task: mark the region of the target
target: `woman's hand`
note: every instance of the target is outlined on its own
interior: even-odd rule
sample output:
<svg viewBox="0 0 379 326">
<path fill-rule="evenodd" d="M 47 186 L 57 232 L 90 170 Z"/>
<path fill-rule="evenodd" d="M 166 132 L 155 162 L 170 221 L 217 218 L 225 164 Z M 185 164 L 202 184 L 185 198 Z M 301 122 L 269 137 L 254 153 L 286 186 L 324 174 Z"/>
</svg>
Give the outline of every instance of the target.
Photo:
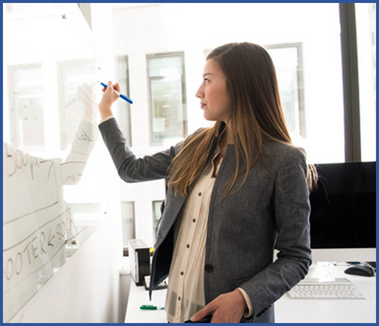
<svg viewBox="0 0 379 326">
<path fill-rule="evenodd" d="M 118 95 L 113 91 L 113 89 L 119 92 L 120 92 L 120 85 L 117 83 L 113 84 L 110 80 L 107 85 L 107 89 L 103 88 L 103 92 L 104 92 L 102 99 L 98 106 L 101 118 L 102 119 L 113 114 L 111 108 L 114 102 L 118 99 Z"/>
<path fill-rule="evenodd" d="M 219 296 L 207 305 L 201 310 L 191 317 L 191 321 L 195 322 L 203 318 L 208 315 L 212 314 L 213 315 L 211 323 L 239 323 L 247 307 L 246 302 L 241 292 L 237 289 L 232 292 L 227 293 Z"/>
</svg>

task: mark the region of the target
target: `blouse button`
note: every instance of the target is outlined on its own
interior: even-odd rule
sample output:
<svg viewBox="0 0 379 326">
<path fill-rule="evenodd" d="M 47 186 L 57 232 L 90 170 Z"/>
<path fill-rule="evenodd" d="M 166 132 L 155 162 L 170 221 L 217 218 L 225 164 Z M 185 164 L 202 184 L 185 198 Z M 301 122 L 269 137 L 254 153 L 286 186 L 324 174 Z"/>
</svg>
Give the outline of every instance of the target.
<svg viewBox="0 0 379 326">
<path fill-rule="evenodd" d="M 196 221 L 196 219 L 191 220 L 193 221 L 194 224 Z"/>
<path fill-rule="evenodd" d="M 198 196 L 201 196 L 203 194 L 200 192 L 199 191 Z"/>
<path fill-rule="evenodd" d="M 208 264 L 205 266 L 205 270 L 209 273 L 211 273 L 213 270 L 213 266 Z"/>
</svg>

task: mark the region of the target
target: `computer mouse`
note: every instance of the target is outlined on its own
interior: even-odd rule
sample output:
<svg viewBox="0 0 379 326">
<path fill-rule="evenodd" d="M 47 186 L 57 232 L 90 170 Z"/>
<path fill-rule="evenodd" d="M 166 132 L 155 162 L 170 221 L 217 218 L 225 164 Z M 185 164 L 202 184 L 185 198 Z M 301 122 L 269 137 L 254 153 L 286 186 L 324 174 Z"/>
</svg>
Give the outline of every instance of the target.
<svg viewBox="0 0 379 326">
<path fill-rule="evenodd" d="M 357 265 L 359 266 L 353 266 L 346 269 L 345 272 L 347 274 L 354 275 L 370 277 L 375 275 L 373 269 L 367 266 Z"/>
</svg>

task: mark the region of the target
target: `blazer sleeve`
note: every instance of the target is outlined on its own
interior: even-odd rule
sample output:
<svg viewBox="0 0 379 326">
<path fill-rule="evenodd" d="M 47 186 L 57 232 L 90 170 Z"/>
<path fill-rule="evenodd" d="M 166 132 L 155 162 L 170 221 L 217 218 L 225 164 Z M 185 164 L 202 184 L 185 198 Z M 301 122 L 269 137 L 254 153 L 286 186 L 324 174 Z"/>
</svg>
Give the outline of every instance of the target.
<svg viewBox="0 0 379 326">
<path fill-rule="evenodd" d="M 121 179 L 129 183 L 153 180 L 166 178 L 168 174 L 168 169 L 173 159 L 182 146 L 182 142 L 164 151 L 159 152 L 155 154 L 141 158 L 136 157 L 126 144 L 126 140 L 115 118 L 112 118 L 103 122 L 99 125 L 99 129 L 105 144 L 110 154 L 116 168 Z"/>
<path fill-rule="evenodd" d="M 254 311 L 251 318 L 258 317 L 268 309 L 271 305 L 300 281 L 307 274 L 311 261 L 309 213 L 310 215 L 309 192 L 306 179 L 307 167 L 305 159 L 301 153 L 296 149 L 292 149 L 289 154 L 280 162 L 275 179 L 275 184 L 272 202 L 277 233 L 276 248 L 279 251 L 277 260 L 269 265 L 259 273 L 240 286 L 247 292 L 251 300 Z"/>
</svg>

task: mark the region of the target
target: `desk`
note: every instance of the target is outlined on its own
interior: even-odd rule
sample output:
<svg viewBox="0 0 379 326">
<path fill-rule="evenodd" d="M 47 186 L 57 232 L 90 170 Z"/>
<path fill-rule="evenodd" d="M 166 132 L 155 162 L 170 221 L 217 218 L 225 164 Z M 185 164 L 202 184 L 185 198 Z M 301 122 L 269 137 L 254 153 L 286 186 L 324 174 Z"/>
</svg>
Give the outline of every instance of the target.
<svg viewBox="0 0 379 326">
<path fill-rule="evenodd" d="M 298 300 L 290 299 L 286 294 L 275 303 L 275 316 L 277 323 L 376 323 L 376 277 L 369 277 L 355 276 L 344 274 L 345 266 L 337 266 L 333 268 L 333 274 L 335 278 L 344 277 L 352 281 L 365 296 L 366 300 Z M 142 310 L 138 308 L 144 304 L 150 304 L 160 306 L 164 306 L 166 290 L 162 290 L 154 291 L 152 295 L 152 301 L 149 301 L 148 291 L 141 287 L 137 287 L 132 279 L 130 290 L 128 305 L 125 320 L 128 323 L 167 323 L 165 311 L 147 310 Z M 320 266 L 312 265 L 307 276 L 309 278 L 318 278 L 320 273 Z"/>
<path fill-rule="evenodd" d="M 164 307 L 166 296 L 166 290 L 159 290 L 153 291 L 152 295 L 152 299 L 153 300 L 149 301 L 149 292 L 145 290 L 144 286 L 139 286 L 137 287 L 133 279 L 131 281 L 128 303 L 125 318 L 125 323 L 167 323 L 166 313 L 165 310 L 141 310 L 140 307 L 142 305 L 151 305 L 160 306 Z"/>
<path fill-rule="evenodd" d="M 338 300 L 334 299 L 326 300 L 299 300 L 290 299 L 286 294 L 275 303 L 275 308 L 276 322 L 287 323 L 376 323 L 376 277 L 367 277 L 348 275 L 343 272 L 348 266 L 338 266 L 333 268 L 333 274 L 335 278 L 344 278 L 348 279 L 355 284 L 355 285 L 366 298 L 365 300 Z M 312 265 L 306 278 L 319 278 L 320 267 Z"/>
</svg>

